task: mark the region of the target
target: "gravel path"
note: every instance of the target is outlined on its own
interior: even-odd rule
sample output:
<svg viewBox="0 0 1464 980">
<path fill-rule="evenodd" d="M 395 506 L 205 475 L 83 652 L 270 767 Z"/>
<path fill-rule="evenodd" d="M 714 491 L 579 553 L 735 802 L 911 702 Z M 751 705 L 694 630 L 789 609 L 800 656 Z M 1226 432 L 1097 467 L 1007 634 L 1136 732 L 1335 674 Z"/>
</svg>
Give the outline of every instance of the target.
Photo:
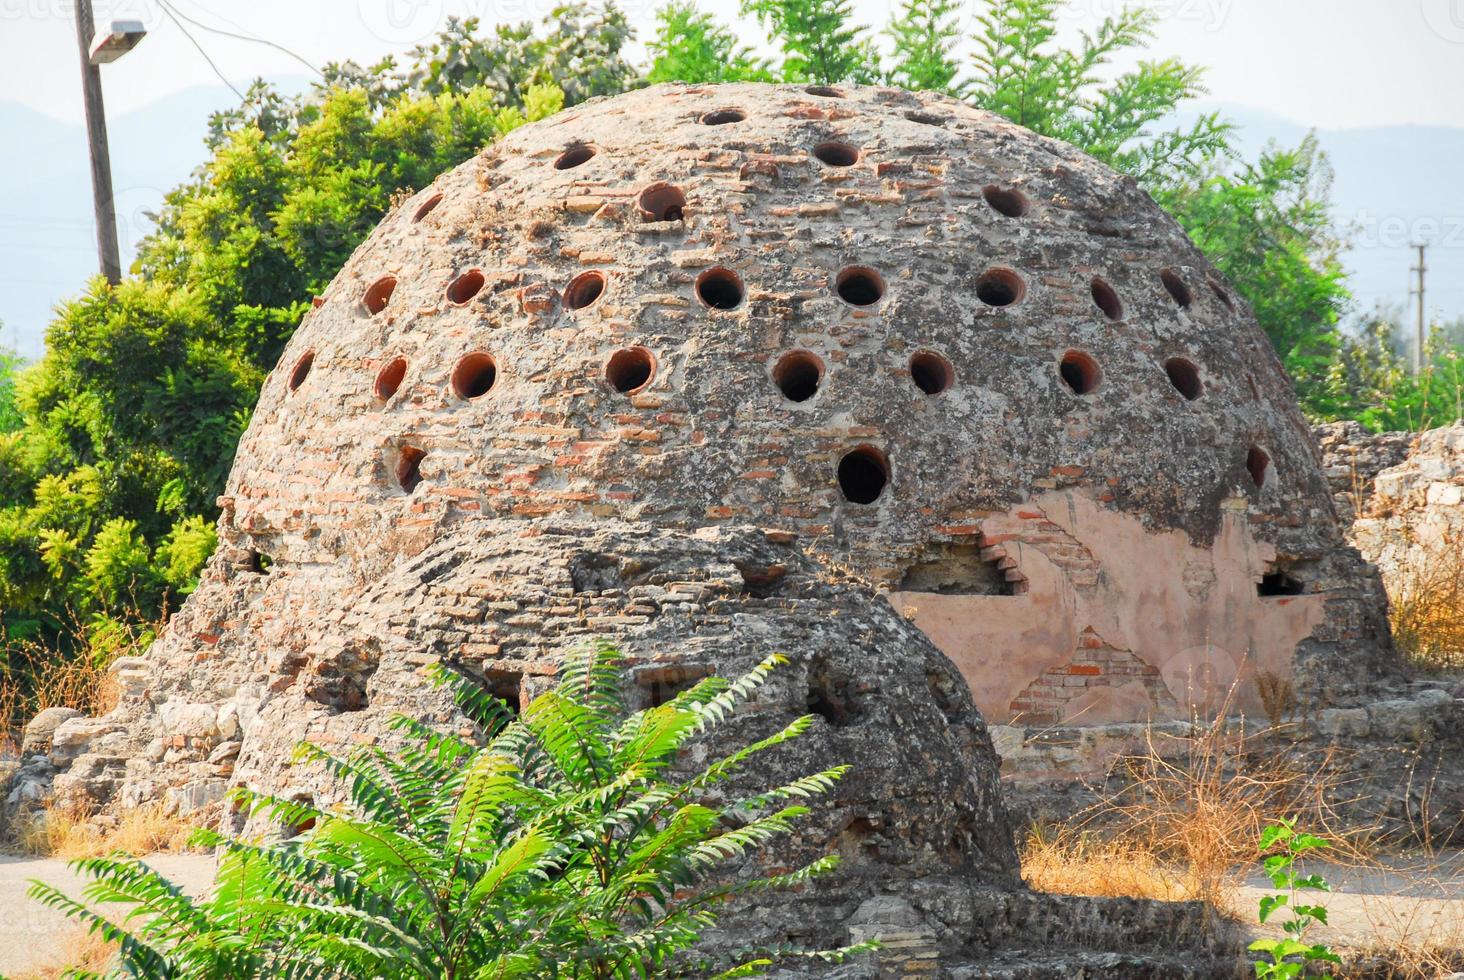
<svg viewBox="0 0 1464 980">
<path fill-rule="evenodd" d="M 48 965 L 57 965 L 65 938 L 77 928 L 65 916 L 30 899 L 26 895 L 31 879 L 39 879 L 60 888 L 74 897 L 79 897 L 84 882 L 75 876 L 64 860 L 0 855 L 0 976 L 8 976 Z M 214 860 L 212 854 L 158 854 L 146 860 L 193 895 L 201 893 L 213 882 Z"/>
</svg>

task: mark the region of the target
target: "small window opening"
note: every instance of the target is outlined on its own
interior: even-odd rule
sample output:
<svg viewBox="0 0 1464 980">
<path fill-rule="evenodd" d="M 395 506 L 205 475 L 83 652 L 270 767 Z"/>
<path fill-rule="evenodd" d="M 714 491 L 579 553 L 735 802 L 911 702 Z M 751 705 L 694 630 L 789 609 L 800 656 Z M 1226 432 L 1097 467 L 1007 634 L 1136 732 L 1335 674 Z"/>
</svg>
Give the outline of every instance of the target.
<svg viewBox="0 0 1464 980">
<path fill-rule="evenodd" d="M 443 199 L 443 193 L 437 193 L 430 197 L 418 208 L 413 217 L 413 223 L 417 223 L 421 221 L 426 217 L 440 204 Z"/>
<path fill-rule="evenodd" d="M 596 269 L 582 273 L 574 278 L 566 288 L 564 295 L 564 304 L 567 309 L 576 310 L 586 308 L 598 300 L 603 294 L 606 284 L 605 275 Z"/>
<path fill-rule="evenodd" d="M 460 399 L 471 400 L 481 397 L 492 389 L 496 381 L 496 364 L 492 356 L 484 352 L 473 352 L 462 358 L 455 367 L 451 380 L 453 391 Z"/>
<path fill-rule="evenodd" d="M 945 357 L 931 351 L 922 351 L 914 354 L 909 363 L 909 369 L 912 381 L 923 392 L 928 395 L 937 395 L 949 389 L 954 382 L 954 368 Z"/>
<path fill-rule="evenodd" d="M 479 269 L 473 269 L 457 277 L 448 288 L 447 297 L 450 302 L 459 306 L 467 304 L 481 291 L 485 283 L 485 276 Z"/>
<path fill-rule="evenodd" d="M 384 311 L 397 285 L 396 277 L 388 275 L 380 278 L 369 286 L 363 296 L 363 303 L 370 314 L 374 315 Z"/>
<path fill-rule="evenodd" d="M 699 275 L 695 283 L 695 292 L 699 299 L 707 306 L 715 309 L 728 310 L 736 308 L 742 303 L 744 296 L 744 287 L 741 279 L 736 273 L 729 269 L 719 267 L 706 270 Z"/>
<path fill-rule="evenodd" d="M 803 402 L 812 398 L 818 391 L 824 372 L 823 362 L 814 353 L 804 350 L 786 352 L 775 364 L 772 374 L 775 383 L 786 399 L 795 402 Z"/>
<path fill-rule="evenodd" d="M 728 108 L 711 111 L 703 115 L 700 120 L 703 124 L 714 126 L 730 124 L 746 120 L 746 115 L 742 110 L 734 108 Z"/>
<path fill-rule="evenodd" d="M 1203 393 L 1203 386 L 1197 365 L 1185 358 L 1173 357 L 1165 361 L 1164 366 L 1167 375 L 1174 388 L 1187 400 L 1193 401 L 1199 399 Z"/>
<path fill-rule="evenodd" d="M 576 144 L 568 148 L 558 156 L 553 165 L 555 169 L 560 170 L 572 169 L 586 163 L 596 155 L 597 151 L 594 146 L 587 144 Z"/>
<path fill-rule="evenodd" d="M 848 144 L 840 142 L 824 142 L 815 147 L 812 152 L 815 157 L 826 165 L 834 167 L 850 167 L 857 163 L 860 157 L 860 153 L 858 149 Z"/>
<path fill-rule="evenodd" d="M 373 390 L 375 397 L 382 402 L 388 401 L 395 396 L 403 382 L 407 367 L 407 360 L 403 357 L 397 357 L 388 362 L 381 370 L 374 381 Z"/>
<path fill-rule="evenodd" d="M 656 222 L 679 221 L 683 219 L 686 202 L 685 194 L 678 188 L 670 184 L 662 182 L 653 184 L 641 191 L 637 200 L 638 206 L 645 221 Z"/>
<path fill-rule="evenodd" d="M 1305 591 L 1305 586 L 1302 581 L 1284 570 L 1276 569 L 1264 574 L 1261 580 L 1257 585 L 1257 593 L 1259 597 L 1278 597 L 1302 595 Z"/>
<path fill-rule="evenodd" d="M 1162 283 L 1175 302 L 1182 308 L 1189 308 L 1193 302 L 1193 295 L 1189 287 L 1179 275 L 1173 269 L 1163 269 L 1160 274 Z"/>
<path fill-rule="evenodd" d="M 868 505 L 876 502 L 882 495 L 890 477 L 888 461 L 884 454 L 874 447 L 864 446 L 847 453 L 840 461 L 837 472 L 839 486 L 845 499 L 852 503 Z"/>
<path fill-rule="evenodd" d="M 288 381 L 288 391 L 293 392 L 298 390 L 308 377 L 312 369 L 315 355 L 313 351 L 307 351 L 295 364 Z"/>
<path fill-rule="evenodd" d="M 987 305 L 995 307 L 1006 307 L 1017 303 L 1025 296 L 1025 282 L 1015 271 L 1004 268 L 992 268 L 983 273 L 976 283 L 976 292 L 979 299 Z"/>
<path fill-rule="evenodd" d="M 983 189 L 983 196 L 989 206 L 1004 216 L 1015 218 L 1024 216 L 1029 211 L 1029 203 L 1026 197 L 1019 191 L 1009 188 L 1004 188 L 994 185 L 989 185 Z"/>
<path fill-rule="evenodd" d="M 1110 284 L 1100 277 L 1093 277 L 1091 284 L 1091 294 L 1094 301 L 1107 318 L 1113 321 L 1123 320 L 1123 309 L 1122 304 L 1117 294 Z"/>
<path fill-rule="evenodd" d="M 607 380 L 615 390 L 623 394 L 632 394 L 647 386 L 654 376 L 655 362 L 649 351 L 642 347 L 633 347 L 620 350 L 612 355 L 607 363 L 605 372 Z"/>
<path fill-rule="evenodd" d="M 885 284 L 879 273 L 869 267 L 850 267 L 841 271 L 836 278 L 836 290 L 841 299 L 854 306 L 868 306 L 879 302 L 885 292 Z"/>
<path fill-rule="evenodd" d="M 1088 395 L 1097 388 L 1101 379 L 1101 372 L 1097 363 L 1091 356 L 1079 351 L 1067 351 L 1060 364 L 1060 375 L 1062 382 L 1077 395 Z"/>
<path fill-rule="evenodd" d="M 1246 466 L 1252 481 L 1257 488 L 1263 488 L 1268 478 L 1271 459 L 1268 453 L 1259 447 L 1253 445 L 1247 452 Z"/>
</svg>

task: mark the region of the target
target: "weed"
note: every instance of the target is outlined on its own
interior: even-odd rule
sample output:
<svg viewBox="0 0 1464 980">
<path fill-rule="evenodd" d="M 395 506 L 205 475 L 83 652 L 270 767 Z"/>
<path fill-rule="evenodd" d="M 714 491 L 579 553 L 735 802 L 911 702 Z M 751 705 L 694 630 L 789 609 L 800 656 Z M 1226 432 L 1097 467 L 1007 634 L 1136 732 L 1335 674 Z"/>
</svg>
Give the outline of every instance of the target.
<svg viewBox="0 0 1464 980">
<path fill-rule="evenodd" d="M 1251 943 L 1249 949 L 1270 958 L 1255 962 L 1257 980 L 1299 978 L 1307 975 L 1309 963 L 1342 963 L 1341 957 L 1324 944 L 1306 942 L 1314 926 L 1328 924 L 1327 908 L 1319 904 L 1304 904 L 1298 901 L 1299 893 L 1305 891 L 1331 892 L 1329 883 L 1318 874 L 1303 875 L 1298 869 L 1298 861 L 1310 852 L 1325 849 L 1330 845 L 1324 838 L 1295 830 L 1295 822 L 1284 818 L 1264 828 L 1260 838 L 1259 849 L 1265 873 L 1279 892 L 1259 898 L 1258 923 L 1265 924 L 1278 910 L 1289 916 L 1280 925 L 1286 937 L 1280 939 L 1262 938 Z M 1320 980 L 1333 980 L 1331 973 L 1325 973 Z"/>
</svg>

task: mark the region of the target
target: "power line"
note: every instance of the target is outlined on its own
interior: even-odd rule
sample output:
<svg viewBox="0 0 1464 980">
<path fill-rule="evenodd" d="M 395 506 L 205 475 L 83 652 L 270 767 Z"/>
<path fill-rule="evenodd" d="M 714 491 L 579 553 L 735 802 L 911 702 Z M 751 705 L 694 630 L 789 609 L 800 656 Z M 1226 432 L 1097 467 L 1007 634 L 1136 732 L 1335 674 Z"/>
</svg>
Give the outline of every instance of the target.
<svg viewBox="0 0 1464 980">
<path fill-rule="evenodd" d="M 324 77 L 323 72 L 312 63 L 302 56 L 280 44 L 258 36 L 228 31 L 208 25 L 193 18 L 174 7 L 165 0 L 158 0 L 159 6 L 177 18 L 182 18 L 200 29 L 227 37 L 264 45 L 284 53 L 304 65 L 316 74 Z"/>
<path fill-rule="evenodd" d="M 159 0 L 159 5 L 163 12 L 168 15 L 195 47 L 219 79 L 243 102 L 246 96 L 230 82 L 207 53 L 199 42 L 187 29 L 182 22 L 174 13 L 169 5 Z"/>
</svg>

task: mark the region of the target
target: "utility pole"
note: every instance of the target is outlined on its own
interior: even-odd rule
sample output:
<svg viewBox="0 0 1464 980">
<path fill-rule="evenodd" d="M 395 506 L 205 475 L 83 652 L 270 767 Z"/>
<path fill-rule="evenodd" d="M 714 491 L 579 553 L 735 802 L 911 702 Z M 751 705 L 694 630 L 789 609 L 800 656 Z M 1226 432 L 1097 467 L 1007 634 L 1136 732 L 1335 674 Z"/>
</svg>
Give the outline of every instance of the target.
<svg viewBox="0 0 1464 980">
<path fill-rule="evenodd" d="M 1425 258 L 1426 244 L 1414 245 L 1418 252 L 1418 263 L 1416 267 L 1411 267 L 1410 272 L 1417 274 L 1417 289 L 1410 289 L 1410 296 L 1417 295 L 1417 310 L 1416 335 L 1412 361 L 1414 376 L 1421 374 L 1423 369 L 1426 338 L 1425 289 L 1425 277 L 1427 270 Z"/>
<path fill-rule="evenodd" d="M 85 112 L 90 148 L 90 158 L 98 252 L 101 272 L 112 285 L 120 283 L 121 273 L 106 124 L 99 68 L 93 61 L 91 51 L 94 34 L 92 0 L 76 0 L 76 12 Z"/>
</svg>

